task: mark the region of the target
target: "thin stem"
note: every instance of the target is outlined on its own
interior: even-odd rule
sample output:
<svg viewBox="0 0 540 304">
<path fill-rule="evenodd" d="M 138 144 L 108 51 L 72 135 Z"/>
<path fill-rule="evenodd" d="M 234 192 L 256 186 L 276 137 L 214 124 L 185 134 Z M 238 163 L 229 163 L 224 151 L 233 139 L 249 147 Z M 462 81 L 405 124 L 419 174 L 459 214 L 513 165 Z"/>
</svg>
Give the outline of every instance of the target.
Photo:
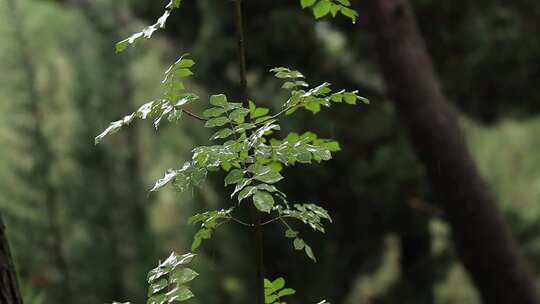
<svg viewBox="0 0 540 304">
<path fill-rule="evenodd" d="M 282 220 L 283 217 L 281 216 L 276 217 L 274 218 L 261 223 L 261 227 L 262 226 L 273 223 L 274 222 L 280 220 Z"/>
<path fill-rule="evenodd" d="M 264 272 L 263 259 L 263 240 L 262 227 L 260 217 L 257 210 L 254 205 L 251 205 L 250 212 L 252 218 L 255 226 L 254 228 L 253 237 L 255 242 L 256 268 L 256 289 L 257 293 L 256 298 L 256 304 L 264 304 L 264 284 L 263 286 L 264 279 L 263 270 Z"/>
<path fill-rule="evenodd" d="M 272 119 L 276 119 L 280 116 L 284 114 L 288 111 L 296 107 L 298 107 L 298 105 L 293 105 L 295 106 L 289 106 L 286 108 L 277 113 L 262 121 L 255 124 L 256 125 L 260 125 L 265 123 Z"/>
<path fill-rule="evenodd" d="M 263 235 L 260 217 L 258 212 L 254 205 L 251 205 L 250 210 L 252 221 L 255 225 L 253 235 L 255 247 L 256 271 L 255 283 L 256 289 L 255 304 L 264 304 L 264 287 L 263 282 L 264 278 L 263 273 Z M 235 0 L 235 9 L 238 52 L 239 68 L 240 79 L 241 101 L 247 109 L 249 106 L 247 88 L 245 44 L 244 43 L 243 19 L 242 14 L 242 0 Z"/>
<path fill-rule="evenodd" d="M 195 114 L 194 113 L 189 111 L 185 109 L 182 109 L 183 112 L 187 115 L 200 121 L 205 122 L 208 120 L 204 118 Z"/>
<path fill-rule="evenodd" d="M 231 216 L 227 218 L 231 220 L 232 220 L 237 223 L 247 227 L 255 227 L 255 225 L 253 224 L 247 223 Z"/>
<path fill-rule="evenodd" d="M 242 0 L 235 0 L 235 11 L 236 15 L 235 22 L 236 20 L 237 44 L 239 67 L 240 85 L 242 102 L 247 109 L 249 106 L 247 91 L 246 61 L 243 25 L 242 6 Z"/>
<path fill-rule="evenodd" d="M 284 217 L 279 217 L 279 218 L 286 228 L 290 230 L 293 230 L 289 224 L 282 218 Z"/>
<path fill-rule="evenodd" d="M 220 226 L 229 222 L 233 219 L 230 218 L 227 218 L 227 220 L 220 222 L 218 224 L 217 223 L 215 227 L 216 229 Z"/>
</svg>

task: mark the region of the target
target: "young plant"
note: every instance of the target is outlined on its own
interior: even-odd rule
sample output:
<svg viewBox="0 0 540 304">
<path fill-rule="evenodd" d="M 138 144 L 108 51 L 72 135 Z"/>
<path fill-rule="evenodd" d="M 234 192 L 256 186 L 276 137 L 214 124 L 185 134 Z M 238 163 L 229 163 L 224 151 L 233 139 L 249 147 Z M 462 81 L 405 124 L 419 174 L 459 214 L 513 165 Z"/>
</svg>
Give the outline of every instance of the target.
<svg viewBox="0 0 540 304">
<path fill-rule="evenodd" d="M 289 92 L 289 98 L 285 100 L 280 111 L 273 113 L 267 108 L 260 107 L 254 102 L 248 99 L 246 78 L 241 1 L 235 0 L 242 96 L 238 103 L 223 94 L 212 95 L 207 103 L 211 106 L 199 115 L 188 110 L 186 106 L 200 99 L 184 87 L 183 79 L 192 75 L 195 62 L 186 55 L 182 56 L 166 70 L 162 84 L 162 95 L 143 105 L 138 110 L 111 124 L 95 138 L 96 144 L 137 119 L 151 119 L 156 130 L 164 120 L 174 122 L 187 116 L 214 130 L 209 145 L 194 147 L 192 156 L 180 168 L 170 169 L 158 180 L 150 191 L 156 191 L 170 184 L 179 191 L 185 191 L 193 187 L 203 187 L 208 173 L 223 170 L 227 173 L 223 184 L 231 190 L 230 198 L 235 201 L 228 208 L 204 212 L 190 217 L 188 223 L 200 225 L 199 231 L 194 235 L 191 250 L 195 251 L 207 240 L 211 238 L 214 231 L 224 223 L 235 223 L 246 227 L 253 228 L 257 242 L 258 254 L 258 277 L 257 304 L 268 303 L 284 303 L 281 298 L 296 293 L 291 288 L 284 288 L 285 281 L 281 278 L 271 281 L 262 277 L 262 227 L 274 223 L 284 226 L 284 236 L 291 241 L 294 248 L 305 253 L 311 260 L 316 261 L 315 254 L 309 245 L 289 223 L 293 220 L 304 223 L 316 231 L 325 233 L 324 223 L 333 221 L 327 211 L 315 203 L 291 202 L 276 184 L 285 178 L 282 174 L 283 167 L 326 161 L 332 159 L 332 153 L 339 151 L 340 147 L 337 141 L 321 138 L 312 132 L 290 133 L 285 136 L 278 136 L 280 129 L 280 120 L 298 110 L 307 110 L 314 114 L 335 104 L 355 105 L 359 103 L 367 104 L 368 100 L 358 95 L 357 91 L 333 90 L 329 82 L 311 86 L 301 72 L 283 67 L 270 69 L 275 77 L 283 81 L 282 88 Z M 180 256 L 175 253 L 148 274 L 149 292 L 148 304 L 167 303 L 187 300 L 194 296 L 185 284 L 197 276 L 196 272 L 184 267 L 196 254 L 188 253 Z M 330 14 L 334 17 L 339 12 L 354 22 L 357 17 L 348 0 L 300 0 L 302 7 L 311 8 L 316 19 Z M 171 0 L 157 22 L 117 44 L 116 49 L 118 53 L 149 38 L 157 29 L 165 27 L 166 21 L 174 10 L 180 7 L 181 0 Z M 247 222 L 236 217 L 236 211 L 241 208 L 250 208 L 252 221 Z"/>
</svg>

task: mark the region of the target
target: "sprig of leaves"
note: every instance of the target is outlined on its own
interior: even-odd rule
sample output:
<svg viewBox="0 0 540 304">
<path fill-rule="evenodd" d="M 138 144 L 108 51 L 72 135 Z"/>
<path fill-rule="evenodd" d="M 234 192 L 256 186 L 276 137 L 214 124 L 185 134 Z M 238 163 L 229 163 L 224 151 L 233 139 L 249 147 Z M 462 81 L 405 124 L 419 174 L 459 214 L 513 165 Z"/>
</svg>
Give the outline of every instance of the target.
<svg viewBox="0 0 540 304">
<path fill-rule="evenodd" d="M 147 281 L 149 285 L 148 290 L 148 299 L 147 304 L 157 304 L 179 302 L 185 301 L 191 299 L 194 295 L 187 284 L 197 277 L 199 274 L 192 269 L 184 266 L 190 263 L 195 256 L 193 253 L 188 253 L 183 255 L 179 255 L 173 252 L 167 259 L 149 272 L 147 277 Z"/>
<path fill-rule="evenodd" d="M 249 102 L 248 108 L 237 102 L 232 102 L 223 94 L 212 95 L 209 99 L 210 107 L 203 112 L 204 127 L 216 130 L 210 139 L 218 144 L 197 147 L 192 150 L 191 160 L 185 162 L 181 168 L 167 170 L 162 178 L 158 179 L 150 191 L 154 192 L 169 184 L 173 184 L 181 192 L 193 187 L 201 187 L 209 172 L 221 170 L 228 172 L 224 180 L 224 185 L 232 187 L 231 198 L 235 197 L 239 206 L 245 199 L 250 199 L 257 210 L 285 222 L 285 219 L 297 219 L 319 232 L 324 232 L 323 220 L 332 221 L 326 210 L 314 204 L 290 204 L 285 194 L 277 188 L 276 184 L 284 178 L 281 172 L 283 167 L 292 166 L 298 163 L 306 164 L 331 160 L 333 153 L 341 150 L 338 141 L 319 138 L 315 133 L 307 132 L 302 134 L 292 133 L 281 139 L 275 136 L 275 132 L 281 131 L 279 120 L 283 114 L 292 114 L 297 108 L 304 108 L 316 114 L 322 106 L 328 106 L 332 103 L 356 104 L 357 100 L 368 101 L 357 95 L 356 91 L 349 92 L 345 91 L 332 92 L 327 82 L 311 89 L 301 72 L 282 67 L 271 69 L 277 78 L 286 80 L 283 87 L 291 92 L 290 98 L 285 102 L 281 111 L 275 114 L 270 113 L 269 109 L 256 106 L 254 102 Z M 156 128 L 164 116 L 173 121 L 180 117 L 185 105 L 195 99 L 194 95 L 185 91 L 182 78 L 192 75 L 190 68 L 194 65 L 194 61 L 183 56 L 167 70 L 163 82 L 163 95 L 155 101 L 146 104 L 122 120 L 113 123 L 95 139 L 98 143 L 103 137 L 113 133 L 136 118 L 144 119 L 153 117 Z M 200 214 L 190 220 L 191 224 L 201 222 L 201 228 L 194 237 L 192 250 L 196 250 L 204 240 L 211 238 L 213 232 L 219 223 L 233 219 L 230 215 L 232 209 L 211 211 Z M 304 251 L 311 260 L 316 260 L 310 246 L 301 237 L 292 237 L 295 249 Z"/>
<path fill-rule="evenodd" d="M 334 103 L 343 103 L 354 105 L 359 101 L 365 104 L 369 104 L 369 100 L 359 95 L 357 90 L 351 91 L 342 90 L 334 93 L 331 88 L 331 84 L 326 82 L 311 88 L 308 83 L 304 81 L 304 75 L 298 71 L 283 67 L 278 67 L 270 70 L 277 78 L 285 80 L 282 88 L 289 90 L 292 96 L 283 104 L 285 114 L 293 114 L 298 108 L 303 108 L 315 114 L 320 112 L 322 106 L 329 107 Z"/>
<path fill-rule="evenodd" d="M 104 137 L 115 133 L 125 126 L 129 125 L 135 119 L 153 119 L 153 126 L 157 129 L 165 116 L 169 122 L 179 121 L 186 106 L 199 99 L 198 96 L 192 93 L 186 92 L 183 79 L 194 74 L 190 68 L 196 63 L 187 57 L 189 55 L 183 55 L 173 64 L 166 70 L 164 79 L 162 81 L 162 86 L 163 92 L 161 96 L 155 100 L 146 103 L 139 107 L 138 110 L 117 121 L 112 122 L 102 133 L 95 137 L 95 144 L 100 143 Z"/>
<path fill-rule="evenodd" d="M 351 8 L 351 4 L 349 0 L 300 0 L 302 8 L 311 8 L 314 16 L 317 20 L 328 15 L 335 17 L 339 13 L 348 18 L 354 23 L 356 23 L 358 17 L 358 13 L 353 9 Z"/>
<path fill-rule="evenodd" d="M 214 230 L 220 223 L 225 222 L 231 219 L 230 214 L 234 208 L 228 208 L 230 209 L 215 210 L 197 214 L 192 216 L 188 220 L 188 224 L 194 224 L 201 223 L 201 226 L 194 236 L 194 239 L 191 246 L 191 251 L 196 251 L 200 246 L 204 240 L 210 239 Z"/>
<path fill-rule="evenodd" d="M 166 9 L 162 16 L 153 24 L 144 28 L 139 32 L 135 33 L 129 37 L 115 44 L 116 52 L 118 53 L 123 51 L 129 47 L 136 47 L 140 43 L 145 40 L 150 39 L 155 31 L 165 28 L 166 22 L 170 15 L 171 15 L 172 11 L 180 7 L 181 0 L 170 0 L 166 7 Z"/>
<path fill-rule="evenodd" d="M 281 277 L 272 281 L 268 279 L 264 279 L 264 286 L 265 304 L 286 304 L 286 302 L 282 301 L 281 298 L 287 296 L 295 294 L 297 292 L 291 288 L 285 288 L 285 280 Z"/>
<path fill-rule="evenodd" d="M 297 292 L 294 289 L 285 287 L 286 282 L 281 276 L 273 281 L 268 279 L 264 279 L 264 286 L 265 304 L 288 304 L 281 298 L 288 296 L 293 295 Z M 316 304 L 331 304 L 325 300 L 319 302 Z"/>
</svg>

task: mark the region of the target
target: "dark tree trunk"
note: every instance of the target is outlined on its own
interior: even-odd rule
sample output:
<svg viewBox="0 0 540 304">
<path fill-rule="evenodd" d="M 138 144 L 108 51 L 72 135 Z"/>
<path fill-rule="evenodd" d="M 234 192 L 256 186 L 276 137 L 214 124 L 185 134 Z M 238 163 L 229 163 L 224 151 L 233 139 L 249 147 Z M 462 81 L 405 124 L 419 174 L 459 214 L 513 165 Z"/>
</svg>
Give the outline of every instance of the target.
<svg viewBox="0 0 540 304">
<path fill-rule="evenodd" d="M 6 228 L 3 222 L 1 214 L 0 215 L 0 303 L 5 304 L 21 304 L 23 303 L 18 284 L 16 273 L 9 246 L 6 232 Z"/>
<path fill-rule="evenodd" d="M 400 118 L 407 129 L 411 141 L 420 160 L 424 165 L 432 186 L 452 228 L 454 239 L 458 254 L 476 285 L 485 303 L 525 304 L 540 303 L 533 280 L 526 263 L 520 255 L 507 225 L 498 211 L 494 197 L 480 176 L 466 145 L 465 138 L 458 124 L 457 117 L 454 111 L 443 94 L 422 37 L 416 24 L 411 7 L 406 0 L 365 0 L 357 2 L 362 5 L 361 12 L 366 16 L 375 40 L 375 47 L 379 57 L 379 63 L 391 98 L 395 101 Z"/>
</svg>

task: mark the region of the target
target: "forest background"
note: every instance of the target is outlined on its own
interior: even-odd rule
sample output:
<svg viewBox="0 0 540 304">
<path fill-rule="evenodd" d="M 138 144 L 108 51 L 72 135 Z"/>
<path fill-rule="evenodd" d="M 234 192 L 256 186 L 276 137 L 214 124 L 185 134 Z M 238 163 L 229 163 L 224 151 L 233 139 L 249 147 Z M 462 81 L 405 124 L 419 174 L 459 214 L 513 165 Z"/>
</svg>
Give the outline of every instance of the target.
<svg viewBox="0 0 540 304">
<path fill-rule="evenodd" d="M 0 2 L 0 210 L 6 226 L 26 303 L 101 303 L 129 299 L 134 303 L 142 303 L 146 293 L 144 281 L 147 270 L 172 250 L 182 252 L 189 247 L 194 229 L 182 219 L 196 212 L 223 204 L 224 190 L 218 178 L 202 191 L 178 194 L 171 189 L 149 195 L 148 190 L 167 168 L 178 167 L 179 161 L 189 157 L 191 146 L 204 142 L 211 135 L 191 126 L 189 121 L 161 126 L 159 134 L 143 122 L 110 139 L 107 145 L 94 146 L 93 138 L 110 123 L 157 94 L 162 73 L 179 54 L 188 53 L 197 60 L 196 75 L 189 84 L 202 97 L 216 91 L 238 96 L 234 28 L 231 1 L 219 0 L 185 1 L 155 42 L 118 56 L 113 44 L 159 16 L 165 4 L 160 1 L 126 0 L 81 0 L 77 1 L 9 0 Z M 458 257 L 447 216 L 412 145 L 411 135 L 403 124 L 377 60 L 385 60 L 376 49 L 368 15 L 359 4 L 359 23 L 339 19 L 317 21 L 294 0 L 244 1 L 250 94 L 265 106 L 277 109 L 281 104 L 280 85 L 267 71 L 274 66 L 288 66 L 299 70 L 316 82 L 328 81 L 337 87 L 359 88 L 372 104 L 356 108 L 340 107 L 315 119 L 306 112 L 284 128 L 314 130 L 321 136 L 339 139 L 342 150 L 331 162 L 308 168 L 286 169 L 289 182 L 282 187 L 292 196 L 323 202 L 335 219 L 323 237 L 304 231 L 318 255 L 317 264 L 294 252 L 271 227 L 265 232 L 267 272 L 286 276 L 288 284 L 301 292 L 290 302 L 311 303 L 324 296 L 334 303 L 397 303 L 476 303 L 481 298 Z M 540 4 L 536 1 L 453 1 L 413 0 L 411 5 L 444 93 L 457 112 L 469 148 L 481 174 L 489 186 L 531 272 L 540 274 L 540 64 Z M 196 261 L 201 276 L 193 287 L 197 303 L 249 303 L 250 241 L 246 231 L 232 227 L 218 232 Z M 466 226 L 472 231 L 482 227 Z"/>
</svg>

